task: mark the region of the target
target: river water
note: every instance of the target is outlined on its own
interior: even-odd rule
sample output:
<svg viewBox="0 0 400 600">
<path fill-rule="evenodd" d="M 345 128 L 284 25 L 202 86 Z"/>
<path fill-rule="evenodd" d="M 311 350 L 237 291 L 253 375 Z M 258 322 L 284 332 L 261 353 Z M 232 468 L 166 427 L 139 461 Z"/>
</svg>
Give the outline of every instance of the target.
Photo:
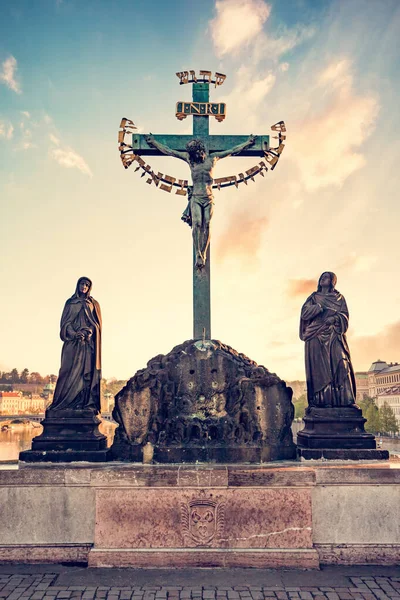
<svg viewBox="0 0 400 600">
<path fill-rule="evenodd" d="M 31 444 L 33 437 L 42 433 L 42 426 L 37 423 L 25 425 L 16 425 L 7 431 L 0 431 L 0 463 L 17 461 L 20 452 L 31 448 Z M 108 446 L 112 445 L 116 425 L 107 421 L 103 421 L 99 427 L 100 431 L 106 435 L 108 439 Z M 382 448 L 400 454 L 400 438 L 382 438 Z M 294 422 L 292 428 L 294 435 L 294 441 L 296 440 L 297 432 L 303 428 L 303 424 Z M 0 427 L 5 423 L 0 422 Z"/>
<path fill-rule="evenodd" d="M 17 461 L 20 452 L 31 448 L 31 443 L 33 438 L 41 433 L 43 429 L 41 425 L 35 422 L 34 427 L 32 424 L 24 425 L 12 425 L 8 431 L 0 431 L 0 462 Z M 114 435 L 116 425 L 107 421 L 103 421 L 99 427 L 100 431 L 107 436 L 108 447 L 111 445 Z M 4 425 L 4 422 L 0 422 L 0 427 Z"/>
</svg>

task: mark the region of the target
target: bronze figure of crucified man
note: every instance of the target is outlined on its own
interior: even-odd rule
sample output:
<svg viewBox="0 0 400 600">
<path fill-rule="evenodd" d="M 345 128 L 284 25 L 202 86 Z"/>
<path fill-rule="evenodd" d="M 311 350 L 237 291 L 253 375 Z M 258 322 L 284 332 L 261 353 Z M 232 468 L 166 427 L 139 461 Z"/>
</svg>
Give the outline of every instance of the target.
<svg viewBox="0 0 400 600">
<path fill-rule="evenodd" d="M 156 141 L 152 135 L 144 135 L 145 139 L 148 145 L 157 149 L 163 154 L 181 159 L 189 164 L 192 177 L 192 185 L 189 189 L 189 204 L 182 217 L 192 228 L 193 243 L 196 257 L 195 264 L 198 269 L 202 269 L 205 264 L 207 251 L 210 241 L 210 223 L 213 212 L 213 206 L 214 202 L 212 190 L 213 178 L 213 168 L 218 160 L 238 153 L 254 144 L 257 136 L 250 135 L 247 141 L 230 149 L 216 152 L 209 152 L 201 139 L 192 139 L 186 146 L 186 152 L 176 151 Z"/>
</svg>

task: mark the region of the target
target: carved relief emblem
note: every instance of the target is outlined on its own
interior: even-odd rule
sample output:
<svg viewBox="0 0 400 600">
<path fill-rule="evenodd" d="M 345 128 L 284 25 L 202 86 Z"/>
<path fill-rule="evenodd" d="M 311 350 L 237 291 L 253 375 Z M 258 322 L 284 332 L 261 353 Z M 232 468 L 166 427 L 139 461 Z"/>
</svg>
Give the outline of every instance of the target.
<svg viewBox="0 0 400 600">
<path fill-rule="evenodd" d="M 221 497 L 214 497 L 211 493 L 207 494 L 204 490 L 200 490 L 200 492 L 187 501 L 181 503 L 181 523 L 185 546 L 210 546 L 217 542 L 223 532 L 224 526 L 224 513 L 225 505 L 218 499 Z"/>
</svg>

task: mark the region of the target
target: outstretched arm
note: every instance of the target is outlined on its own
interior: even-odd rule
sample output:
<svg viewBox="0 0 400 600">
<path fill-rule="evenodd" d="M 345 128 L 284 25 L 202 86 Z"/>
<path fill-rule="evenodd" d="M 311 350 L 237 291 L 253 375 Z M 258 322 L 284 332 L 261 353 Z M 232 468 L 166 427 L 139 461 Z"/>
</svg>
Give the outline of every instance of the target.
<svg viewBox="0 0 400 600">
<path fill-rule="evenodd" d="M 163 144 L 162 144 L 155 140 L 151 134 L 149 135 L 144 135 L 144 138 L 148 145 L 153 147 L 157 149 L 162 153 L 166 155 L 175 157 L 183 160 L 188 162 L 188 152 L 182 152 L 176 151 Z"/>
<path fill-rule="evenodd" d="M 253 135 L 250 135 L 247 141 L 243 143 L 225 151 L 211 153 L 211 156 L 218 159 L 223 158 L 240 153 L 243 150 L 253 145 L 254 145 L 257 136 Z"/>
</svg>

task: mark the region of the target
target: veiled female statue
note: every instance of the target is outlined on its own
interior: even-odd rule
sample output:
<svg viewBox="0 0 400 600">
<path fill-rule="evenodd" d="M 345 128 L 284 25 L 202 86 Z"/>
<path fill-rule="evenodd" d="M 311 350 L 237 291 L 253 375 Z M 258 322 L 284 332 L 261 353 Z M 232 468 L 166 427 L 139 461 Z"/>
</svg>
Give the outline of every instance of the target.
<svg viewBox="0 0 400 600">
<path fill-rule="evenodd" d="M 67 300 L 62 315 L 60 337 L 64 343 L 62 351 L 61 366 L 50 410 L 79 409 L 90 409 L 97 414 L 100 410 L 101 353 L 101 316 L 99 303 L 90 294 L 92 283 L 88 277 L 82 277 L 78 280 L 75 292 L 72 297 Z"/>
<path fill-rule="evenodd" d="M 348 328 L 349 315 L 345 299 L 340 292 L 335 289 L 337 278 L 333 272 L 323 272 L 318 281 L 318 289 L 308 297 L 301 310 L 300 331 L 300 337 L 305 343 L 305 357 L 308 405 L 321 407 L 348 406 L 354 404 L 356 395 L 355 379 L 348 346 L 345 334 Z"/>
</svg>

